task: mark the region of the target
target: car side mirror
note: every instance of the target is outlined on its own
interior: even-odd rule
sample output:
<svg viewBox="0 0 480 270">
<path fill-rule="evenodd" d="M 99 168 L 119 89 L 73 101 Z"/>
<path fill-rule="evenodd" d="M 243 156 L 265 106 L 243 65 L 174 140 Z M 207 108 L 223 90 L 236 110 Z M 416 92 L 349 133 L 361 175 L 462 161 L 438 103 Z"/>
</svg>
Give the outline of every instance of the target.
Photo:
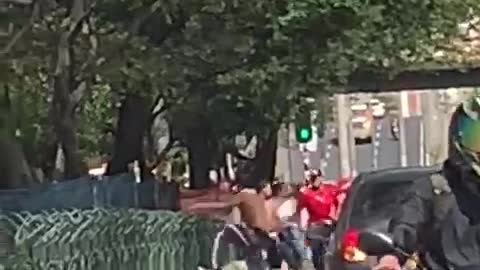
<svg viewBox="0 0 480 270">
<path fill-rule="evenodd" d="M 393 240 L 387 235 L 383 233 L 377 232 L 368 231 L 364 231 L 359 234 L 359 242 L 358 240 L 360 250 L 364 251 L 369 255 L 375 256 L 384 255 L 393 252 L 395 248 Z"/>
</svg>

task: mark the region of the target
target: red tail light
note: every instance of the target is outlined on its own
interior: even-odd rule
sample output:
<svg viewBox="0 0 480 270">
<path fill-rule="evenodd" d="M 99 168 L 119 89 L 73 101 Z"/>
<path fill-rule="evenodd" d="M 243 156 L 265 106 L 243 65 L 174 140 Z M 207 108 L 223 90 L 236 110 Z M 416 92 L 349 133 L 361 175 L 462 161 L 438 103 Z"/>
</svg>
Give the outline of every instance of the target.
<svg viewBox="0 0 480 270">
<path fill-rule="evenodd" d="M 366 260 L 367 256 L 364 252 L 359 249 L 359 232 L 354 229 L 347 229 L 344 234 L 341 243 L 340 249 L 342 257 L 345 261 L 352 262 L 362 262 Z"/>
<path fill-rule="evenodd" d="M 359 233 L 357 230 L 353 229 L 347 229 L 344 233 L 342 240 L 342 249 L 344 249 L 347 247 L 351 246 L 358 247 Z"/>
</svg>

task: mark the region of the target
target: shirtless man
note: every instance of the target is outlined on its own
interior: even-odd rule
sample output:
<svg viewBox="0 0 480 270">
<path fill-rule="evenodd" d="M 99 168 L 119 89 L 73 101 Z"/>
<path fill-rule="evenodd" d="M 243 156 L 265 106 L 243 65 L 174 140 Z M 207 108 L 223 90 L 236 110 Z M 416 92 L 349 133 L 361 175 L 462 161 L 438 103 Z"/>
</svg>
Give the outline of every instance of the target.
<svg viewBox="0 0 480 270">
<path fill-rule="evenodd" d="M 245 186 L 234 196 L 230 200 L 227 207 L 238 208 L 241 221 L 237 218 L 236 223 L 242 223 L 254 230 L 260 230 L 265 233 L 275 231 L 277 225 L 274 221 L 274 216 L 268 208 L 267 210 L 266 197 L 270 185 L 251 186 Z"/>
<path fill-rule="evenodd" d="M 220 210 L 225 213 L 229 213 L 233 210 L 238 209 L 238 213 L 233 223 L 245 225 L 251 229 L 258 230 L 267 234 L 275 230 L 277 226 L 276 222 L 273 222 L 272 217 L 273 215 L 267 210 L 266 203 L 266 197 L 262 191 L 267 186 L 263 185 L 259 185 L 251 184 L 247 183 L 243 184 L 241 190 L 230 198 L 227 202 L 219 202 L 197 203 L 188 209 L 191 212 L 198 209 L 207 209 L 211 211 Z"/>
</svg>

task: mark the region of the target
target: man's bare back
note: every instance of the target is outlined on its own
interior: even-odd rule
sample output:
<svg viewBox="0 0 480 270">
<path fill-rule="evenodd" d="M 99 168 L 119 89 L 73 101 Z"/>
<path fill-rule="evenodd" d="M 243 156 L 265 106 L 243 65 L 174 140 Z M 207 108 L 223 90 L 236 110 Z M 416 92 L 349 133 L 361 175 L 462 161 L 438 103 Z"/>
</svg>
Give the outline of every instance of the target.
<svg viewBox="0 0 480 270">
<path fill-rule="evenodd" d="M 260 229 L 266 232 L 272 231 L 272 226 L 271 221 L 267 209 L 266 210 L 265 198 L 262 194 L 258 194 L 255 190 L 251 189 L 244 189 L 232 198 L 232 206 L 236 206 L 239 209 L 242 221 L 247 225 L 254 228 Z"/>
<path fill-rule="evenodd" d="M 237 223 L 242 222 L 250 227 L 259 229 L 266 232 L 271 232 L 280 231 L 282 228 L 282 223 L 277 213 L 278 208 L 277 203 L 274 203 L 272 199 L 266 200 L 265 190 L 259 194 L 255 189 L 244 189 L 233 196 L 226 202 L 219 202 L 197 203 L 184 211 L 197 215 L 214 216 L 213 213 L 221 213 L 221 215 L 226 216 L 230 214 L 233 219 L 223 219 L 228 222 Z"/>
</svg>

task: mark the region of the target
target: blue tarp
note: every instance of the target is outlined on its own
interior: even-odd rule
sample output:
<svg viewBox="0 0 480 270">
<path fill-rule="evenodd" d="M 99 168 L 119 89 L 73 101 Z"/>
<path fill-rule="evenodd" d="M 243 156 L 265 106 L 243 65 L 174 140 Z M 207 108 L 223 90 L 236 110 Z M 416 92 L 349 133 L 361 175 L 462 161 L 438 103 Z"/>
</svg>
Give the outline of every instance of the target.
<svg viewBox="0 0 480 270">
<path fill-rule="evenodd" d="M 74 180 L 55 183 L 42 184 L 28 189 L 6 190 L 0 191 L 0 212 L 13 212 L 27 211 L 35 213 L 45 210 L 55 209 L 57 210 L 74 208 L 81 209 L 86 209 L 96 207 L 135 208 L 150 209 L 164 209 L 177 210 L 175 205 L 171 204 L 176 200 L 177 188 L 175 184 L 161 183 L 153 178 L 145 179 L 140 183 L 136 183 L 133 175 L 129 174 L 124 174 L 107 177 L 85 177 Z"/>
</svg>

